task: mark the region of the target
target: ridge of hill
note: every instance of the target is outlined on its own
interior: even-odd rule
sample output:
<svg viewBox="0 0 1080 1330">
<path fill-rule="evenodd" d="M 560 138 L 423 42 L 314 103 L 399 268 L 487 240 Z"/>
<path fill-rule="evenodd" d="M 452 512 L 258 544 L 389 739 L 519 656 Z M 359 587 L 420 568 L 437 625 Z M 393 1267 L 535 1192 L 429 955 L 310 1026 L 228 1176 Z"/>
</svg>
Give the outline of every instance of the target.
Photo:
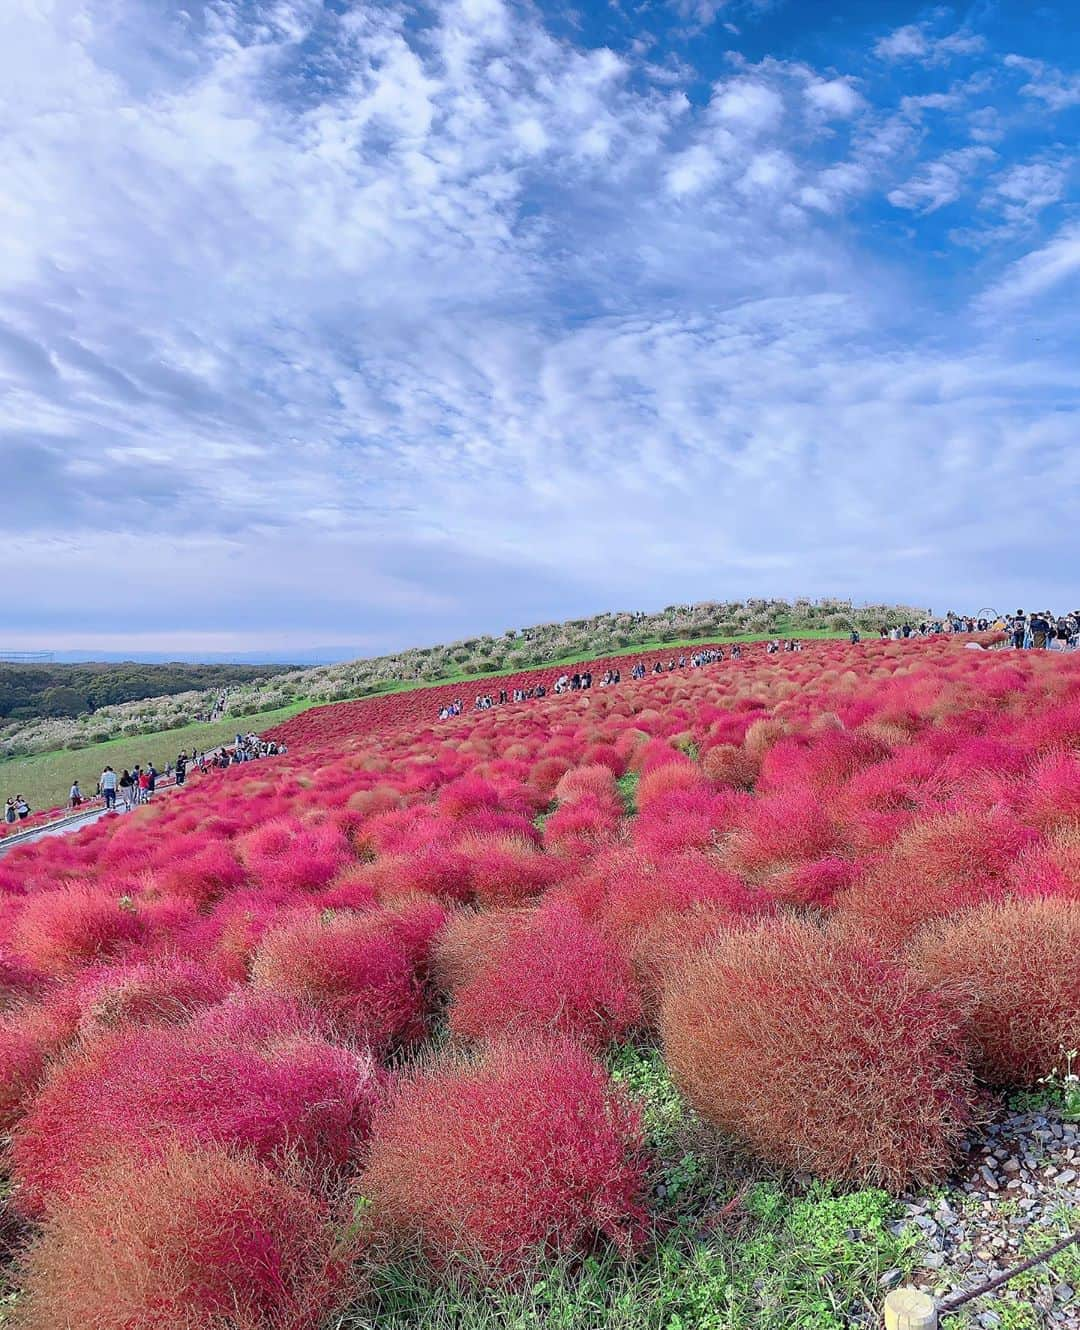
<svg viewBox="0 0 1080 1330">
<path fill-rule="evenodd" d="M 590 656 L 610 655 L 640 647 L 749 636 L 845 632 L 854 626 L 869 632 L 917 621 L 929 611 L 904 605 L 855 605 L 843 599 L 758 600 L 672 605 L 656 612 L 618 612 L 506 631 L 499 636 L 481 635 L 445 644 L 324 666 L 285 671 L 228 687 L 224 709 L 217 709 L 221 688 L 197 689 L 99 707 L 90 715 L 70 717 L 38 716 L 0 725 L 0 758 L 76 749 L 127 736 L 145 735 L 224 717 L 247 717 L 304 702 L 320 703 L 367 696 L 401 687 L 463 680 Z"/>
</svg>

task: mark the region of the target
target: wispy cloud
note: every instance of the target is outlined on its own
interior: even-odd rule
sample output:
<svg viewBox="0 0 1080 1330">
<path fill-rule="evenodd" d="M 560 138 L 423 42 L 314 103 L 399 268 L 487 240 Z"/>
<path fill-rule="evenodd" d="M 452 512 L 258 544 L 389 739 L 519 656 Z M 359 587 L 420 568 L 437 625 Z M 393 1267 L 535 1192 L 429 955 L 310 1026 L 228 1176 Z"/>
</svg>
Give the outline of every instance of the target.
<svg viewBox="0 0 1080 1330">
<path fill-rule="evenodd" d="M 997 157 L 993 150 L 983 145 L 974 145 L 946 153 L 936 160 L 928 163 L 914 176 L 904 184 L 889 192 L 888 199 L 895 207 L 929 213 L 956 201 L 964 191 L 974 173 Z"/>
<path fill-rule="evenodd" d="M 1060 230 L 1048 243 L 1025 255 L 1009 266 L 1001 277 L 991 284 L 982 297 L 984 307 L 993 310 L 1027 304 L 1076 279 L 1080 272 L 1080 223 L 1071 223 Z"/>
<path fill-rule="evenodd" d="M 985 39 L 980 35 L 963 29 L 937 36 L 929 24 L 909 24 L 896 29 L 879 39 L 875 45 L 874 52 L 881 60 L 902 62 L 914 61 L 926 64 L 947 63 L 952 57 L 977 55 L 986 49 Z"/>
<path fill-rule="evenodd" d="M 1061 210 L 1070 197 L 1066 154 L 1008 138 L 1032 95 L 1012 77 L 992 106 L 991 82 L 951 77 L 944 56 L 1001 64 L 970 35 L 919 33 L 918 82 L 905 80 L 903 52 L 836 51 L 832 60 L 731 54 L 702 77 L 684 44 L 579 41 L 535 7 L 485 0 L 343 6 L 316 0 L 218 0 L 185 6 L 17 0 L 0 53 L 0 95 L 9 131 L 0 142 L 0 445 L 9 558 L 20 568 L 20 631 L 54 639 L 127 620 L 148 632 L 309 631 L 314 637 L 422 641 L 480 624 L 690 595 L 809 589 L 920 596 L 954 559 L 953 595 L 975 575 L 998 527 L 979 516 L 1034 493 L 1066 495 L 1077 482 L 1072 347 L 1048 348 L 1037 365 L 984 310 L 1064 301 L 1079 242 Z M 969 250 L 939 282 L 951 227 L 1016 227 L 971 276 Z M 688 6 L 677 21 L 751 16 L 749 7 Z M 973 118 L 1000 107 L 997 137 L 973 140 Z"/>
</svg>

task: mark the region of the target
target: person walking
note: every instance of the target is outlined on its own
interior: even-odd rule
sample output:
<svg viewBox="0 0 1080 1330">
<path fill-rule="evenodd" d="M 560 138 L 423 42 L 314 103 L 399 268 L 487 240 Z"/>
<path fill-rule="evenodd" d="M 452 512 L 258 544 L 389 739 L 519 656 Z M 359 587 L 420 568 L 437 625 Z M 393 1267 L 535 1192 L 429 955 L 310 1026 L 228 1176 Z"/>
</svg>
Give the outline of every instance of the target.
<svg viewBox="0 0 1080 1330">
<path fill-rule="evenodd" d="M 22 795 L 17 795 L 15 805 L 17 816 L 19 820 L 25 820 L 28 816 L 31 810 L 29 805 Z"/>
<path fill-rule="evenodd" d="M 185 751 L 178 755 L 175 766 L 175 783 L 177 787 L 182 786 L 185 782 L 186 777 L 187 755 Z"/>
<path fill-rule="evenodd" d="M 129 771 L 125 767 L 122 771 L 118 784 L 121 800 L 124 804 L 125 810 L 130 812 L 133 806 L 134 798 L 133 792 L 134 786 L 134 781 Z"/>
<path fill-rule="evenodd" d="M 139 769 L 137 780 L 138 798 L 140 803 L 144 803 L 149 800 L 151 791 L 150 777 L 148 768 L 144 767 Z"/>
<path fill-rule="evenodd" d="M 6 802 L 4 814 L 4 819 L 6 823 L 11 824 L 15 823 L 17 819 L 17 814 L 15 808 L 15 802 L 13 798 L 9 797 Z"/>
<path fill-rule="evenodd" d="M 116 773 L 111 766 L 107 765 L 104 769 L 99 780 L 99 787 L 104 799 L 106 810 L 115 809 L 118 780 Z"/>
<path fill-rule="evenodd" d="M 73 810 L 78 808 L 81 804 L 83 800 L 78 780 L 76 778 L 73 782 L 69 792 L 69 807 Z"/>
</svg>

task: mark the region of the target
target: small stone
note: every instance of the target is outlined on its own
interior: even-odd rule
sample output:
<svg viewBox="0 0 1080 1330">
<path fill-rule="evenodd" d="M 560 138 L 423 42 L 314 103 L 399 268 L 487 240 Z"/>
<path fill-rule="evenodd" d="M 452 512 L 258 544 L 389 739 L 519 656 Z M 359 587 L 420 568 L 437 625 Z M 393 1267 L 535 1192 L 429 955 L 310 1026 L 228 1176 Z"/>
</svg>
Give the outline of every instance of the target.
<svg viewBox="0 0 1080 1330">
<path fill-rule="evenodd" d="M 1063 1283 L 1056 1286 L 1053 1291 L 1055 1299 L 1060 1302 L 1065 1303 L 1071 1301 L 1074 1295 L 1074 1290 L 1070 1285 Z"/>
<path fill-rule="evenodd" d="M 883 1289 L 890 1288 L 899 1281 L 902 1276 L 902 1272 L 900 1268 L 893 1268 L 884 1272 L 879 1279 L 879 1287 Z"/>
<path fill-rule="evenodd" d="M 979 1171 L 982 1178 L 988 1189 L 996 1192 L 999 1188 L 998 1180 L 990 1169 L 984 1165 Z"/>
<path fill-rule="evenodd" d="M 1001 1324 L 1001 1319 L 996 1313 L 990 1311 L 979 1314 L 978 1318 L 978 1325 L 986 1330 L 991 1330 Z"/>
<path fill-rule="evenodd" d="M 1076 1170 L 1070 1168 L 1056 1174 L 1056 1182 L 1061 1185 L 1069 1185 L 1076 1179 L 1077 1174 Z"/>
</svg>

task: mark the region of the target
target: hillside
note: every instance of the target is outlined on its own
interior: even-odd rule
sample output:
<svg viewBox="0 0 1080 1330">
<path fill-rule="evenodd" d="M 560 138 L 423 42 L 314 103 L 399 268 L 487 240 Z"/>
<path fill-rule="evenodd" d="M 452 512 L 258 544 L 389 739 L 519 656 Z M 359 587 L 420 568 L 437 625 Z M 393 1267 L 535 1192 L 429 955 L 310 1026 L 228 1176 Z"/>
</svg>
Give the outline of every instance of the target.
<svg viewBox="0 0 1080 1330">
<path fill-rule="evenodd" d="M 65 716 L 39 710 L 33 717 L 0 723 L 0 758 L 86 747 L 119 737 L 153 733 L 207 720 L 222 687 L 228 688 L 224 715 L 243 716 L 277 709 L 304 700 L 323 702 L 359 697 L 404 684 L 450 682 L 579 657 L 600 656 L 639 646 L 728 637 L 849 631 L 853 624 L 865 632 L 921 620 L 928 611 L 908 606 L 873 605 L 857 607 L 842 599 L 815 601 L 758 600 L 675 605 L 656 612 L 618 612 L 506 631 L 498 637 L 487 635 L 340 664 L 274 673 L 267 667 L 231 667 L 262 679 L 175 691 L 97 707 L 91 715 Z M 135 667 L 136 671 L 202 669 L 212 673 L 224 667 Z"/>
</svg>

